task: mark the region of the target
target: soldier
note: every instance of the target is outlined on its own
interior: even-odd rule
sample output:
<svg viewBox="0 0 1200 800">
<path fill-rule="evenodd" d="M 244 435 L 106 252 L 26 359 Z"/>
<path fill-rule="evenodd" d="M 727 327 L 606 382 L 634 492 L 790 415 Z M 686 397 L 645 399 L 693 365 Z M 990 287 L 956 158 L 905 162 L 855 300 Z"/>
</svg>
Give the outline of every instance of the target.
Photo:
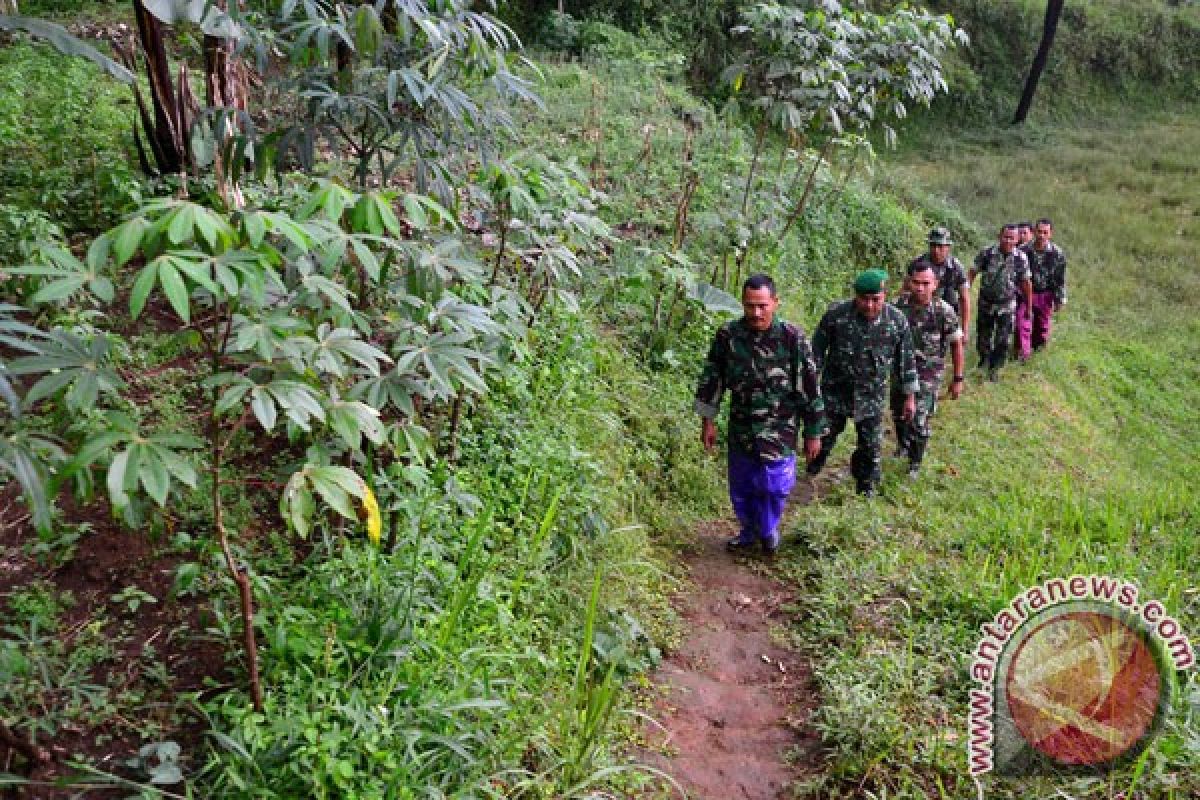
<svg viewBox="0 0 1200 800">
<path fill-rule="evenodd" d="M 915 413 L 914 393 L 919 389 L 908 323 L 903 314 L 887 302 L 884 285 L 887 275 L 883 270 L 868 270 L 857 277 L 854 283 L 855 299 L 833 304 L 822 318 L 813 336 L 813 350 L 821 375 L 821 390 L 828 418 L 828 431 L 822 439 L 820 452 L 806 470 L 811 476 L 819 473 L 850 417 L 854 419 L 858 443 L 851 459 L 851 470 L 859 493 L 869 497 L 875 494 L 881 475 L 883 431 L 887 384 L 890 377 L 899 382 L 903 396 L 900 417 L 907 423 Z"/>
<path fill-rule="evenodd" d="M 1018 289 L 1026 299 L 1026 305 L 1022 313 L 1028 315 L 1032 294 L 1028 263 L 1024 254 L 1016 248 L 1018 234 L 1016 225 L 1008 224 L 1001 229 L 998 244 L 982 249 L 976 257 L 970 276 L 972 284 L 980 275 L 976 341 L 977 349 L 980 357 L 979 368 L 987 367 L 989 380 L 998 381 L 998 372 L 1005 364 L 1012 335 L 1014 314 Z"/>
<path fill-rule="evenodd" d="M 1022 248 L 1034 240 L 1034 235 L 1033 224 L 1028 221 L 1017 222 L 1018 232 L 1018 238 L 1017 247 Z"/>
<path fill-rule="evenodd" d="M 910 422 L 903 418 L 904 395 L 893 384 L 891 396 L 892 413 L 901 454 L 909 458 L 909 477 L 916 477 L 931 434 L 931 418 L 936 411 L 938 394 L 945 364 L 946 349 L 950 348 L 953 367 L 953 379 L 949 389 L 950 398 L 958 399 L 964 386 L 963 334 L 953 308 L 937 295 L 937 283 L 933 268 L 927 263 L 918 261 L 910 265 L 908 279 L 910 294 L 895 306 L 905 315 L 912 335 L 916 368 L 920 386 L 915 398 L 915 412 Z"/>
<path fill-rule="evenodd" d="M 931 267 L 938 285 L 938 295 L 951 306 L 960 320 L 965 342 L 971 316 L 970 285 L 965 267 L 951 252 L 953 242 L 949 229 L 940 226 L 932 229 L 928 235 L 929 252 L 914 259 L 908 267 L 904 288 L 906 293 L 909 289 L 908 277 L 919 264 L 926 264 Z"/>
<path fill-rule="evenodd" d="M 728 475 L 730 498 L 742 530 L 725 544 L 728 550 L 737 551 L 761 546 L 768 555 L 774 553 L 779 544 L 778 524 L 788 495 L 795 481 L 795 451 L 797 443 L 797 417 L 803 417 L 804 458 L 810 462 L 820 451 L 820 437 L 824 429 L 823 407 L 812 350 L 802 328 L 775 317 L 778 301 L 773 280 L 762 274 L 748 277 L 742 291 L 743 317 L 720 327 L 712 344 L 695 395 L 695 409 L 702 418 L 701 443 L 711 453 L 716 443 L 715 421 L 725 389 L 731 392 L 729 420 Z"/>
<path fill-rule="evenodd" d="M 1065 283 L 1066 257 L 1061 248 L 1051 241 L 1053 234 L 1053 223 L 1047 218 L 1042 218 L 1037 221 L 1034 241 L 1021 249 L 1029 263 L 1032 292 L 1032 318 L 1018 316 L 1016 320 L 1016 340 L 1018 357 L 1023 361 L 1028 359 L 1032 350 L 1040 350 L 1048 341 L 1052 325 L 1052 315 L 1066 304 L 1066 287 Z"/>
</svg>

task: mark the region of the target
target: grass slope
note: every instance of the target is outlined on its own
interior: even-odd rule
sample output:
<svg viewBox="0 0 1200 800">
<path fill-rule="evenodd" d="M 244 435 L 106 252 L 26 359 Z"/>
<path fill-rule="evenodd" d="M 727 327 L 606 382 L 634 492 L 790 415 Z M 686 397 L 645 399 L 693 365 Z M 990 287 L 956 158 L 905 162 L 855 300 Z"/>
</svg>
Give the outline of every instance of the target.
<svg viewBox="0 0 1200 800">
<path fill-rule="evenodd" d="M 797 633 L 815 656 L 824 699 L 818 722 L 834 752 L 822 796 L 841 788 L 845 796 L 962 797 L 973 793 L 964 760 L 968 654 L 979 641 L 978 628 L 1023 589 L 1048 578 L 1104 572 L 1139 584 L 1143 598 L 1159 598 L 1195 640 L 1200 634 L 1197 580 L 1197 495 L 1200 356 L 1196 354 L 1200 280 L 1194 261 L 1200 192 L 1196 185 L 1198 133 L 1181 115 L 1077 129 L 1006 130 L 923 144 L 889 179 L 899 184 L 923 186 L 942 204 L 957 206 L 989 232 L 1004 221 L 1048 215 L 1057 225 L 1057 241 L 1068 251 L 1070 303 L 1057 319 L 1052 346 L 1025 366 L 1011 365 L 998 385 L 982 383 L 975 372 L 960 402 L 943 402 L 923 480 L 915 485 L 889 478 L 884 501 L 868 506 L 840 495 L 798 517 L 800 533 L 818 557 L 794 556 L 787 567 L 810 588 L 811 625 Z M 989 782 L 989 797 L 1056 797 L 1194 797 L 1199 790 L 1200 732 L 1187 688 L 1145 761 L 1109 775 L 1083 774 Z M 982 240 L 958 248 L 965 261 Z"/>
</svg>

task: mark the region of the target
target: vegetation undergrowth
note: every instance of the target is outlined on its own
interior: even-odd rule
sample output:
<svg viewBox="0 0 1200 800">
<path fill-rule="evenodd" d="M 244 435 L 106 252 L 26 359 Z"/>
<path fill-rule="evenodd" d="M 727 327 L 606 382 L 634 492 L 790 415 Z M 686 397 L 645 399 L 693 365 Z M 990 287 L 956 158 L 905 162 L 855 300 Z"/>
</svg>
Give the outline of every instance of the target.
<svg viewBox="0 0 1200 800">
<path fill-rule="evenodd" d="M 1191 441 L 1197 423 L 1197 276 L 1192 264 L 1196 236 L 1195 131 L 1182 116 L 1162 115 L 1141 120 L 1046 129 L 1035 142 L 1018 132 L 995 134 L 990 141 L 931 138 L 888 170 L 890 183 L 920 187 L 984 228 L 956 248 L 964 261 L 1004 221 L 1049 215 L 1069 258 L 1069 304 L 1057 317 L 1051 346 L 1026 365 L 1010 364 L 999 384 L 986 383 L 972 371 L 962 400 L 942 402 L 928 459 L 918 482 L 902 480 L 895 461 L 886 466 L 885 500 L 868 506 L 839 491 L 797 517 L 797 536 L 812 550 L 790 559 L 788 570 L 805 584 L 806 625 L 794 632 L 813 655 L 823 702 L 816 722 L 831 747 L 831 771 L 808 788 L 815 796 L 959 797 L 975 793 L 966 772 L 968 667 L 983 624 L 1027 587 L 1072 574 L 1106 574 L 1133 581 L 1145 597 L 1160 599 L 1194 640 L 1200 624 L 1194 575 L 1200 460 Z M 1062 773 L 1039 778 L 986 779 L 988 797 L 1194 797 L 1200 747 L 1194 676 L 1186 674 L 1163 733 L 1138 762 L 1108 773 Z M 1037 193 L 993 191 L 1000 186 L 1037 187 Z"/>
<path fill-rule="evenodd" d="M 210 746 L 181 752 L 168 725 L 155 728 L 148 752 L 108 781 L 187 779 L 200 793 L 227 796 L 403 796 L 435 786 L 442 793 L 563 797 L 646 780 L 615 756 L 624 682 L 653 664 L 657 653 L 645 630 L 662 635 L 668 570 L 649 548 L 687 534 L 691 521 L 720 512 L 720 469 L 700 456 L 688 398 L 718 310 L 735 311 L 738 303 L 713 284 L 733 289 L 751 267 L 778 273 L 794 319 L 815 317 L 861 262 L 896 263 L 928 221 L 853 179 L 871 165 L 854 150 L 825 162 L 768 137 L 760 140 L 690 95 L 673 54 L 649 51 L 620 64 L 546 64 L 540 89 L 547 111 L 520 110 L 524 150 L 468 177 L 472 220 L 503 220 L 505 235 L 464 238 L 435 199 L 286 178 L 273 187 L 246 182 L 248 211 L 228 212 L 202 179 L 193 188 L 198 202 L 152 200 L 77 257 L 54 230 L 30 233 L 8 258 L 36 262 L 12 271 L 7 295 L 34 310 L 6 307 L 5 344 L 33 353 L 10 361 L 5 396 L 23 438 L 10 466 L 37 505 L 37 473 L 65 469 L 86 491 L 103 484 L 113 511 L 152 530 L 181 530 L 195 562 L 178 569 L 186 592 L 206 595 L 208 625 L 195 646 L 248 640 L 232 669 L 252 678 L 178 700 L 208 718 Z M 798 175 L 813 175 L 812 197 L 789 237 L 765 238 L 727 210 L 746 196 L 743 175 L 761 157 L 749 197 L 765 232 L 793 211 L 786 194 Z M 48 705 L 39 720 L 5 716 L 39 737 L 60 731 L 64 710 Z M 47 542 L 64 542 L 70 520 L 42 508 Z M 134 586 L 121 603 L 171 603 Z M 358 504 L 366 514 L 368 542 L 354 531 Z M 267 491 L 284 488 L 279 521 Z M 215 519 L 230 541 L 204 535 Z M 96 221 L 64 220 L 69 234 Z M 195 447 L 208 435 L 213 460 Z M 404 214 L 407 240 L 389 207 Z M 757 235 L 754 259 L 740 255 Z"/>
</svg>

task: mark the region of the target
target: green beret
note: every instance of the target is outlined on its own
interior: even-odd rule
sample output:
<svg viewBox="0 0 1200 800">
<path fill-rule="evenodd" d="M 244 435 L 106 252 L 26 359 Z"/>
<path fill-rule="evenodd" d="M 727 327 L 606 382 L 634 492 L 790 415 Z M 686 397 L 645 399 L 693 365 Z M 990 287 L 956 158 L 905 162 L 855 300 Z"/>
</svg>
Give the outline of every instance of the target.
<svg viewBox="0 0 1200 800">
<path fill-rule="evenodd" d="M 882 291 L 888 276 L 886 271 L 882 269 L 877 268 L 864 271 L 858 275 L 853 284 L 854 291 L 858 294 L 873 294 Z"/>
</svg>

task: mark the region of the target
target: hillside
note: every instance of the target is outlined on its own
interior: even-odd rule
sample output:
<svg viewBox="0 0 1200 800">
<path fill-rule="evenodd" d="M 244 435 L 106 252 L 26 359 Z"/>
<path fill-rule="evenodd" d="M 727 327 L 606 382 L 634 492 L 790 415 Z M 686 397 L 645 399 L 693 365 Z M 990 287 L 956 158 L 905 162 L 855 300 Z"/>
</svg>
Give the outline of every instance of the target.
<svg viewBox="0 0 1200 800">
<path fill-rule="evenodd" d="M 887 458 L 881 497 L 865 502 L 836 480 L 851 450 L 846 434 L 822 483 L 797 494 L 781 556 L 770 565 L 730 560 L 727 569 L 759 572 L 751 586 L 786 585 L 788 629 L 774 632 L 816 684 L 800 734 L 807 777 L 789 793 L 809 797 L 966 797 L 976 792 L 966 770 L 969 661 L 983 625 L 1025 588 L 1056 577 L 1100 573 L 1130 581 L 1200 637 L 1195 587 L 1200 359 L 1196 353 L 1197 143 L 1193 108 L 1147 113 L 1195 87 L 1193 5 L 1094 3 L 1072 7 L 1031 128 L 1000 128 L 1041 4 L 945 3 L 974 43 L 948 52 L 951 93 L 900 130 L 898 153 L 847 135 L 822 153 L 767 130 L 697 70 L 694 46 L 721 16 L 715 7 L 689 21 L 677 3 L 635 13 L 618 2 L 529 33 L 538 47 L 501 77 L 539 97 L 505 106 L 512 132 L 467 123 L 435 130 L 471 142 L 378 174 L 353 137 L 324 139 L 315 165 L 241 174 L 245 206 L 237 208 L 202 136 L 187 179 L 142 180 L 128 129 L 136 113 L 127 91 L 86 64 L 15 37 L 0 49 L 0 147 L 23 156 L 0 166 L 0 394 L 6 409 L 0 458 L 0 787 L 14 797 L 547 797 L 670 796 L 673 785 L 630 754 L 651 673 L 691 635 L 670 598 L 695 591 L 679 561 L 728 515 L 722 464 L 703 455 L 690 397 L 714 327 L 737 312 L 739 279 L 760 269 L 779 279 L 783 315 L 810 330 L 863 266 L 884 264 L 896 278 L 935 223 L 951 227 L 964 263 L 1009 220 L 1050 216 L 1069 258 L 1070 297 L 1048 349 L 991 384 L 971 370 L 963 399 L 942 402 L 922 479 Z M 1192 673 L 1181 673 L 1173 704 L 1143 756 L 1114 770 L 986 779 L 989 796 L 1190 797 L 1200 792 Z M 284 80 L 259 86 L 257 123 L 303 113 Z M 498 89 L 464 67 L 464 95 L 501 120 Z M 180 24 L 170 56 L 200 69 L 198 28 Z M 412 75 L 383 92 L 434 91 Z M 497 44 L 481 35 L 455 64 Z"/>
</svg>

